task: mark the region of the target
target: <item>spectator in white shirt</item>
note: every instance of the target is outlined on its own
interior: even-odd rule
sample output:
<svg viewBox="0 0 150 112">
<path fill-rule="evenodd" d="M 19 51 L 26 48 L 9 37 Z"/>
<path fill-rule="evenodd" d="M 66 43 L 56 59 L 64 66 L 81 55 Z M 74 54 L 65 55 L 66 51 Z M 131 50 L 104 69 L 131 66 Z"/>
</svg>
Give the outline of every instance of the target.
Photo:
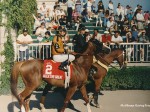
<svg viewBox="0 0 150 112">
<path fill-rule="evenodd" d="M 67 18 L 67 22 L 70 22 L 71 24 L 72 18 L 72 14 L 75 4 L 73 0 L 68 0 L 67 5 L 67 14 L 68 14 Z"/>
<path fill-rule="evenodd" d="M 36 17 L 33 13 L 33 17 L 35 21 L 34 24 L 34 29 L 35 31 L 37 27 L 38 28 L 39 27 L 41 23 L 40 24 L 41 17 L 40 16 Z"/>
<path fill-rule="evenodd" d="M 115 43 L 117 46 L 118 47 L 121 42 L 122 44 L 123 40 L 121 36 L 120 37 L 120 32 L 118 31 L 113 32 L 116 33 L 112 36 L 111 41 L 111 43 Z M 115 45 L 115 47 L 116 47 L 116 46 Z"/>
<path fill-rule="evenodd" d="M 89 19 L 89 20 L 93 20 L 91 19 L 92 9 L 91 10 L 92 5 L 91 0 L 88 0 L 87 4 L 87 8 Z"/>
<path fill-rule="evenodd" d="M 138 23 L 137 26 L 138 24 L 138 28 L 139 30 L 144 29 L 144 24 L 143 24 L 145 21 L 144 17 L 142 13 L 142 10 L 140 9 L 138 9 L 138 12 L 136 16 L 136 19 Z"/>
<path fill-rule="evenodd" d="M 41 14 L 44 16 L 48 15 L 47 14 L 48 8 L 44 2 L 43 1 L 41 8 L 40 6 Z"/>
<path fill-rule="evenodd" d="M 59 9 L 56 9 L 55 13 L 56 15 L 56 20 L 57 22 L 60 18 L 61 14 Z"/>
<path fill-rule="evenodd" d="M 48 16 L 50 19 L 51 21 L 53 19 L 55 14 L 53 10 L 49 9 L 48 12 Z"/>
<path fill-rule="evenodd" d="M 90 31 L 87 29 L 85 29 L 85 34 L 86 42 L 88 42 L 91 38 Z"/>
<path fill-rule="evenodd" d="M 107 21 L 107 30 L 111 31 L 109 32 L 114 31 L 115 25 L 115 21 L 114 23 L 112 16 L 111 18 L 110 16 L 109 21 Z"/>
<path fill-rule="evenodd" d="M 96 39 L 101 42 L 102 40 L 102 36 L 99 32 L 98 29 L 94 29 L 94 33 L 92 37 L 94 39 Z"/>
<path fill-rule="evenodd" d="M 124 18 L 124 11 L 122 6 L 120 5 L 119 4 L 116 10 L 118 16 L 120 17 L 121 16 L 120 20 L 121 19 L 122 22 Z"/>
<path fill-rule="evenodd" d="M 19 55 L 20 59 L 19 60 L 21 61 L 30 59 L 29 58 L 29 53 L 28 44 L 32 43 L 33 41 L 30 35 L 28 35 L 28 30 L 26 28 L 23 30 L 23 34 L 20 34 L 18 37 L 16 42 L 19 44 L 21 44 L 19 47 Z"/>
<path fill-rule="evenodd" d="M 140 9 L 140 5 L 138 4 L 136 8 L 135 7 L 134 12 L 136 12 L 138 8 L 139 9 Z"/>
<path fill-rule="evenodd" d="M 43 22 L 42 22 L 40 27 L 36 30 L 35 35 L 38 36 L 37 38 L 40 43 L 45 35 L 46 30 L 47 31 L 45 27 L 45 23 Z"/>
<path fill-rule="evenodd" d="M 110 0 L 108 5 L 109 13 L 113 13 L 114 11 L 114 9 L 113 2 Z"/>
<path fill-rule="evenodd" d="M 66 15 L 63 9 L 60 9 L 60 16 L 63 16 L 61 15 L 65 16 Z"/>
</svg>

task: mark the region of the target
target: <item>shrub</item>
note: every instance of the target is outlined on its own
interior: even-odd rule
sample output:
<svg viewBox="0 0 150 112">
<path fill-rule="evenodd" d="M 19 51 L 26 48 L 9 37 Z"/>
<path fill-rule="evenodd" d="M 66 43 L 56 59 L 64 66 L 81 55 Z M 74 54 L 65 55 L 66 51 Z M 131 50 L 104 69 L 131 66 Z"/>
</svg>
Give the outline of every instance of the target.
<svg viewBox="0 0 150 112">
<path fill-rule="evenodd" d="M 100 88 L 104 89 L 108 88 L 108 87 L 112 89 L 140 89 L 145 90 L 150 89 L 150 68 L 148 67 L 131 67 L 127 69 L 122 71 L 123 70 L 110 69 L 108 73 L 104 79 L 102 85 L 102 87 Z"/>
</svg>

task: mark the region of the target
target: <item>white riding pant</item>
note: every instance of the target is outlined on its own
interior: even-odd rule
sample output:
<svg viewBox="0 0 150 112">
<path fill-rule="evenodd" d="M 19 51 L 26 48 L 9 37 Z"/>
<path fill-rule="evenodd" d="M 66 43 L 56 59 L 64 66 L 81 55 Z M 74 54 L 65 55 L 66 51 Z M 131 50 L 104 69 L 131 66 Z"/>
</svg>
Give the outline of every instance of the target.
<svg viewBox="0 0 150 112">
<path fill-rule="evenodd" d="M 63 62 L 67 60 L 69 60 L 71 63 L 74 59 L 75 61 L 75 56 L 71 54 L 67 55 L 69 54 L 61 54 L 57 55 L 53 55 L 53 60 L 57 62 Z"/>
</svg>

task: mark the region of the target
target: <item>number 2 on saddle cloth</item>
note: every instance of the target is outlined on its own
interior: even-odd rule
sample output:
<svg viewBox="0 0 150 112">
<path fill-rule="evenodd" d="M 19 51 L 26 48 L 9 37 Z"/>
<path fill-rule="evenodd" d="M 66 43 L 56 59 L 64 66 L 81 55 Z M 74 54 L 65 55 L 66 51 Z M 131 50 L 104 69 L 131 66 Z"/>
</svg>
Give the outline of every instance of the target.
<svg viewBox="0 0 150 112">
<path fill-rule="evenodd" d="M 61 63 L 60 62 L 56 62 L 52 60 L 44 60 L 44 64 L 43 67 L 44 65 L 43 70 L 43 78 L 45 78 L 58 79 L 65 80 L 65 72 L 61 70 L 58 69 L 58 67 L 59 67 Z M 68 66 L 69 71 L 68 69 L 68 75 L 69 73 L 71 78 L 72 70 L 72 64 L 70 64 L 69 68 Z"/>
</svg>

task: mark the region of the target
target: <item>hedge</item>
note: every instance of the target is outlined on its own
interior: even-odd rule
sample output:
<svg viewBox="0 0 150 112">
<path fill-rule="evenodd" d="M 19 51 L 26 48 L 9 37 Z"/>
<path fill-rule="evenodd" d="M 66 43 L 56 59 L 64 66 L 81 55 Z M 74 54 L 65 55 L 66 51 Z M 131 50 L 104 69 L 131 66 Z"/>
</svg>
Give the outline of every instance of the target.
<svg viewBox="0 0 150 112">
<path fill-rule="evenodd" d="M 101 90 L 150 90 L 150 67 L 131 67 L 129 68 L 128 68 L 124 70 L 118 70 L 113 68 L 109 69 L 108 73 L 107 74 L 104 78 L 101 86 Z M 87 91 L 94 91 L 94 82 L 95 81 L 91 80 L 89 81 L 88 82 L 87 87 Z"/>
<path fill-rule="evenodd" d="M 122 70 L 110 69 L 108 73 L 104 79 L 102 85 L 101 89 L 108 89 L 106 88 L 113 89 L 119 89 L 123 90 L 126 89 L 126 90 L 130 89 L 134 90 L 138 89 L 143 90 L 150 90 L 150 67 L 132 67 L 128 68 L 124 70 Z"/>
</svg>

